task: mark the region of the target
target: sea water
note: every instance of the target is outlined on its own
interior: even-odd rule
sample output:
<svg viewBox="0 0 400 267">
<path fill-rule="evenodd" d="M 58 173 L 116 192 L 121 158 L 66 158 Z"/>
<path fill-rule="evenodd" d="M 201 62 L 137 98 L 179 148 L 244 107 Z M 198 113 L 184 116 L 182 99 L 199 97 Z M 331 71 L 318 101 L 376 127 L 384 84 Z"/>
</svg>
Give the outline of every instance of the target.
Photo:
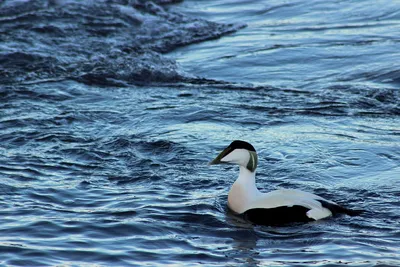
<svg viewBox="0 0 400 267">
<path fill-rule="evenodd" d="M 235 1 L 231 0 L 177 1 L 80 1 L 70 0 L 48 1 L 19 1 L 7 0 L 0 4 L 0 265 L 5 266 L 394 266 L 400 266 L 400 108 L 399 104 L 400 66 L 400 4 L 396 1 Z M 363 209 L 364 213 L 357 217 L 340 216 L 306 224 L 274 227 L 252 225 L 230 213 L 226 206 L 227 193 L 238 174 L 237 166 L 206 166 L 209 162 L 235 138 L 253 143 L 259 155 L 257 186 L 263 192 L 283 188 L 294 188 L 314 193 L 350 208 Z"/>
</svg>

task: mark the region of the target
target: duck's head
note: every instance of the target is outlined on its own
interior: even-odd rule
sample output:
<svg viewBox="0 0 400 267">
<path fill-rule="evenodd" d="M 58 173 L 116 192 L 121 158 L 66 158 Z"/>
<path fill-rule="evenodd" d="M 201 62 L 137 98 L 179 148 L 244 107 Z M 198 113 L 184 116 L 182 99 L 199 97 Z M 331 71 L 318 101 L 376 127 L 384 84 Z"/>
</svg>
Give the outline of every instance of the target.
<svg viewBox="0 0 400 267">
<path fill-rule="evenodd" d="M 235 140 L 227 147 L 213 160 L 209 163 L 210 165 L 227 163 L 236 164 L 247 168 L 249 171 L 254 172 L 257 167 L 258 159 L 257 154 L 254 148 L 250 143 L 243 141 Z"/>
</svg>

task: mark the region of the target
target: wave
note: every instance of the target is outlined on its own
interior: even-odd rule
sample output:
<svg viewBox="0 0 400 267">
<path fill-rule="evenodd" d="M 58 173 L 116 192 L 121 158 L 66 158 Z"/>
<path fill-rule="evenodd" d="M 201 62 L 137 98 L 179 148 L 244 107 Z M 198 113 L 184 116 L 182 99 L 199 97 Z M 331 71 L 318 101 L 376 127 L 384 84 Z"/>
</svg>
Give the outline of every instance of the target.
<svg viewBox="0 0 400 267">
<path fill-rule="evenodd" d="M 1 4 L 0 19 L 2 27 L 0 40 L 3 48 L 0 57 L 0 82 L 4 84 L 31 83 L 56 80 L 72 79 L 87 84 L 123 86 L 127 84 L 192 82 L 198 79 L 180 70 L 174 59 L 169 58 L 164 55 L 179 47 L 220 37 L 238 30 L 245 25 L 216 23 L 170 11 L 164 5 L 176 3 L 181 1 L 124 1 L 120 0 L 88 2 L 74 1 L 44 1 L 6 1 Z"/>
</svg>

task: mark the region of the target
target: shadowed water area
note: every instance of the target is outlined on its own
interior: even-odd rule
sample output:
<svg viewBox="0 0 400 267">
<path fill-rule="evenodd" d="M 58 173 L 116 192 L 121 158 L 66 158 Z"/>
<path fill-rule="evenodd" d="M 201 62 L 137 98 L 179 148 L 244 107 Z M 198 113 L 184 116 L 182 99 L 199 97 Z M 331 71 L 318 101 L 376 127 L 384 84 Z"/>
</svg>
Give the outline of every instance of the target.
<svg viewBox="0 0 400 267">
<path fill-rule="evenodd" d="M 0 264 L 6 266 L 369 266 L 400 266 L 400 98 L 399 94 L 400 76 L 400 4 L 395 1 L 171 1 L 166 0 L 152 1 L 15 1 L 0 1 Z M 262 192 L 283 188 L 294 188 L 317 194 L 350 208 L 366 210 L 360 217 L 340 216 L 306 224 L 272 227 L 252 225 L 230 213 L 226 206 L 228 190 L 238 175 L 238 166 L 206 166 L 209 162 L 235 138 L 251 142 L 258 152 L 257 185 Z"/>
</svg>

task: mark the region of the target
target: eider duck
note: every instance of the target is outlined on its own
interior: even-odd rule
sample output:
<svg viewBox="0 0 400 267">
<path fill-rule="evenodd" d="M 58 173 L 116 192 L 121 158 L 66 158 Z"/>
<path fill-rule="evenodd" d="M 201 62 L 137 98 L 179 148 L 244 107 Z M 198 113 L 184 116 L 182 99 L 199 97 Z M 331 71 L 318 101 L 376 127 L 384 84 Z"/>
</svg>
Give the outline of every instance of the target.
<svg viewBox="0 0 400 267">
<path fill-rule="evenodd" d="M 255 224 L 268 225 L 281 225 L 298 222 L 307 222 L 319 220 L 340 213 L 351 215 L 352 216 L 357 215 L 361 212 L 357 210 L 352 210 L 342 207 L 335 203 L 314 194 L 292 189 L 287 189 L 277 190 L 267 193 L 263 193 L 258 190 L 256 186 L 255 177 L 258 160 L 257 152 L 252 145 L 244 141 L 235 140 L 226 148 L 213 160 L 209 163 L 210 165 L 227 163 L 234 164 L 238 164 L 240 168 L 239 176 L 230 189 L 228 196 L 228 208 L 237 214 L 243 215 L 245 219 Z"/>
</svg>

